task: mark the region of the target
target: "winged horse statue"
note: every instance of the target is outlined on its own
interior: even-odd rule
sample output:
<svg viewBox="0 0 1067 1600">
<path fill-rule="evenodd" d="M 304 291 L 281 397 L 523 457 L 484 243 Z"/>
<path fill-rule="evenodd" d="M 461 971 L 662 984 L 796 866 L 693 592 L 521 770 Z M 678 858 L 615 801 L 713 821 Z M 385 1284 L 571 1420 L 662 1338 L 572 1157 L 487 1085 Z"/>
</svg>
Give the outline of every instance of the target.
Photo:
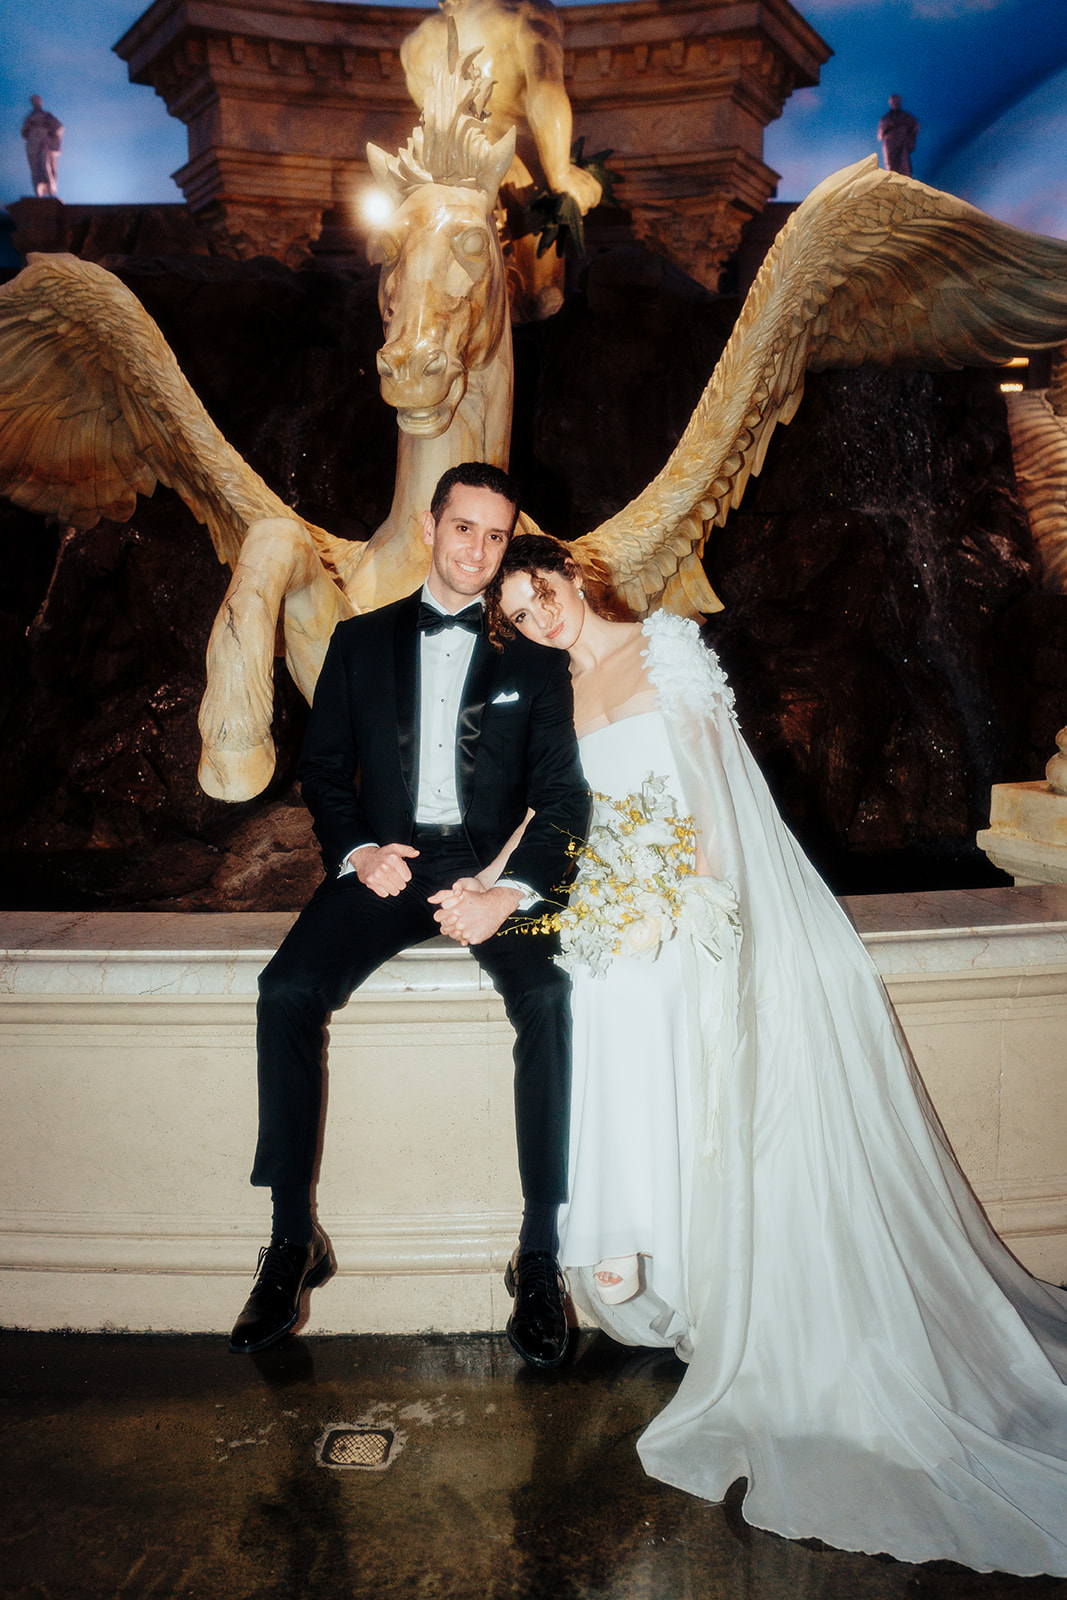
<svg viewBox="0 0 1067 1600">
<path fill-rule="evenodd" d="M 415 132 L 397 158 L 369 146 L 371 168 L 394 207 L 372 241 L 385 339 L 377 359 L 382 395 L 397 411 L 399 440 L 395 497 L 387 520 L 364 545 L 341 540 L 295 514 L 252 470 L 212 424 L 152 320 L 115 276 L 69 256 L 36 256 L 0 293 L 0 491 L 22 506 L 79 528 L 132 515 L 137 496 L 169 484 L 207 527 L 217 555 L 234 573 L 209 639 L 199 779 L 207 794 L 236 802 L 260 793 L 273 774 L 272 672 L 279 632 L 289 671 L 309 701 L 336 621 L 409 593 L 426 575 L 418 518 L 441 471 L 460 460 L 483 459 L 507 466 L 511 422 L 512 356 L 504 270 L 493 215 L 496 190 L 512 159 L 513 131 L 493 142 L 484 129 L 490 82 L 451 36 Z M 877 167 L 872 156 L 824 181 L 796 211 L 768 255 L 690 422 L 664 467 L 634 501 L 574 544 L 577 561 L 609 582 L 636 616 L 660 606 L 690 615 L 720 609 L 699 561 L 709 534 L 739 504 L 750 476 L 760 471 L 773 430 L 796 414 L 808 371 L 873 364 L 938 369 L 1002 364 L 1015 354 L 1055 346 L 1067 339 L 1067 245 L 1000 225 L 958 199 Z"/>
</svg>

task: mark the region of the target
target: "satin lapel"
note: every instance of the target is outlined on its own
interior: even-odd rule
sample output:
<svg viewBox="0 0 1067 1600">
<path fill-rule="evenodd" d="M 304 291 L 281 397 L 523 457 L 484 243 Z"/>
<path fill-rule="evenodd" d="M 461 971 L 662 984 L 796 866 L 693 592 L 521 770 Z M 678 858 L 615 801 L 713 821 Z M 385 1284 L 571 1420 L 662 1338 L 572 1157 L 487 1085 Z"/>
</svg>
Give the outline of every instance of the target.
<svg viewBox="0 0 1067 1600">
<path fill-rule="evenodd" d="M 462 811 L 465 816 L 472 799 L 475 756 L 489 690 L 500 656 L 483 634 L 477 640 L 463 692 L 457 728 L 457 782 Z"/>
<path fill-rule="evenodd" d="M 416 796 L 418 737 L 418 639 L 416 627 L 421 591 L 417 591 L 397 612 L 394 636 L 394 663 L 398 741 L 402 773 L 414 808 Z"/>
</svg>

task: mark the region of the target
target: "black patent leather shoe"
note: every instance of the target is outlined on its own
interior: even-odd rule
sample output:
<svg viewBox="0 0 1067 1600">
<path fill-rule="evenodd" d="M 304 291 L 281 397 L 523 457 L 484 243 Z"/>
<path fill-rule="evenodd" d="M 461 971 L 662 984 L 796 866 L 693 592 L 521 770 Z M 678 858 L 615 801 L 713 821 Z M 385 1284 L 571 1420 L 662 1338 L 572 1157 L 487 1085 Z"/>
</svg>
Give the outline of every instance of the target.
<svg viewBox="0 0 1067 1600">
<path fill-rule="evenodd" d="M 505 1287 L 516 1303 L 506 1326 L 507 1337 L 512 1346 L 528 1364 L 539 1368 L 554 1368 L 561 1363 L 566 1352 L 569 1332 L 564 1306 L 564 1280 L 554 1255 L 541 1251 L 516 1251 L 505 1272 Z"/>
<path fill-rule="evenodd" d="M 321 1284 L 334 1269 L 330 1248 L 318 1227 L 314 1226 L 310 1244 L 305 1245 L 274 1237 L 260 1253 L 254 1287 L 237 1319 L 230 1337 L 229 1350 L 235 1353 L 251 1353 L 265 1349 L 288 1333 L 298 1320 L 302 1293 Z"/>
</svg>

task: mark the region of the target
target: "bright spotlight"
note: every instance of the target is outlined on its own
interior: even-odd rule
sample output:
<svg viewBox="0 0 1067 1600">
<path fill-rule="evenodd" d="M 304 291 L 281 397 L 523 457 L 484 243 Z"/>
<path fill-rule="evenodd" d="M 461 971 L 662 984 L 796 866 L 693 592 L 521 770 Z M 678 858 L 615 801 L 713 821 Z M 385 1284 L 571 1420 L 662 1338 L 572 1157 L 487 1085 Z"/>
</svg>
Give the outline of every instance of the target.
<svg viewBox="0 0 1067 1600">
<path fill-rule="evenodd" d="M 393 202 L 385 192 L 379 189 L 371 189 L 364 192 L 359 201 L 361 214 L 367 223 L 376 226 L 388 220 L 395 208 Z"/>
</svg>

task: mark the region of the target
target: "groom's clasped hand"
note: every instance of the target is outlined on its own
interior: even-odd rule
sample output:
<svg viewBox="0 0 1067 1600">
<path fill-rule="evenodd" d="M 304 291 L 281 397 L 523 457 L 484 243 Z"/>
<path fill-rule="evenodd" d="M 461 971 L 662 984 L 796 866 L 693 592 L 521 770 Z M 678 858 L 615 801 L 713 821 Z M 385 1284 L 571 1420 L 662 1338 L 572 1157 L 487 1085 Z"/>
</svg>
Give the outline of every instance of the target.
<svg viewBox="0 0 1067 1600">
<path fill-rule="evenodd" d="M 398 843 L 381 846 L 368 845 L 353 853 L 350 859 L 354 872 L 361 882 L 380 898 L 386 898 L 400 894 L 411 879 L 411 872 L 406 860 L 416 858 L 420 853 L 415 847 Z"/>
<path fill-rule="evenodd" d="M 441 890 L 429 897 L 430 903 L 438 907 L 435 918 L 443 934 L 464 946 L 479 944 L 493 936 L 518 907 L 522 896 L 517 889 L 501 886 L 486 888 L 477 878 L 465 877 L 457 880 L 450 889 Z"/>
</svg>

